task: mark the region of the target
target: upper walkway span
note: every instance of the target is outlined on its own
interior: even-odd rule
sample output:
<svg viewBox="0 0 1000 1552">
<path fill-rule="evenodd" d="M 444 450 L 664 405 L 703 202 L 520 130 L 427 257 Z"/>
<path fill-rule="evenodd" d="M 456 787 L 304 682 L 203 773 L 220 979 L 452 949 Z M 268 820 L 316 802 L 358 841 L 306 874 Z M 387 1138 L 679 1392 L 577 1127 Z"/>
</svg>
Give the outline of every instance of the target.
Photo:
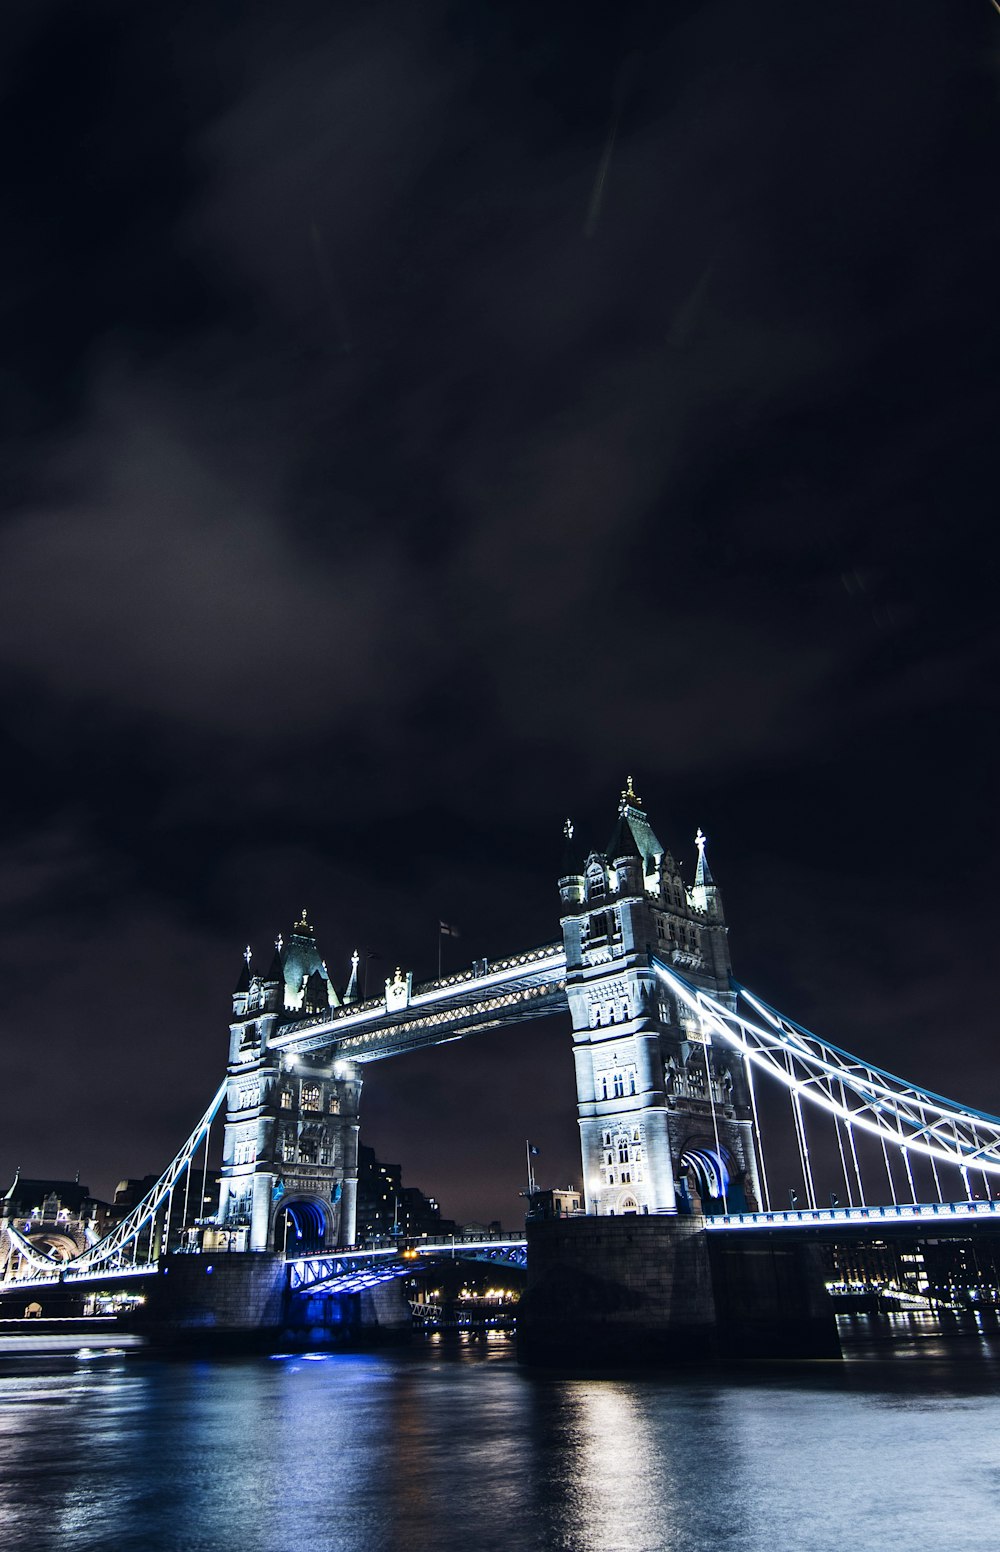
<svg viewBox="0 0 1000 1552">
<path fill-rule="evenodd" d="M 283 1024 L 268 1048 L 288 1054 L 302 1054 L 335 1046 L 339 1055 L 364 1064 L 486 1030 L 566 1010 L 566 959 L 562 943 L 553 943 L 496 961 L 480 961 L 470 970 L 412 987 L 407 976 L 388 982 L 384 996 L 361 1003 L 349 1003 L 327 1013 Z"/>
</svg>

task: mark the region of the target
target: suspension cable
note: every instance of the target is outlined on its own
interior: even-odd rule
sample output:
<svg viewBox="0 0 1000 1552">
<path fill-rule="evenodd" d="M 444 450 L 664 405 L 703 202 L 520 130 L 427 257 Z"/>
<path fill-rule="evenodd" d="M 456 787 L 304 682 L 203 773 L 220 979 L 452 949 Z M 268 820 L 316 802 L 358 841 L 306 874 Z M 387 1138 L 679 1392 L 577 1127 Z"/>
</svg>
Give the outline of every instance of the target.
<svg viewBox="0 0 1000 1552">
<path fill-rule="evenodd" d="M 716 1160 L 719 1173 L 719 1184 L 723 1205 L 724 1212 L 728 1215 L 729 1210 L 726 1180 L 727 1173 L 722 1156 L 717 1118 L 708 1053 L 708 1042 L 707 1037 L 702 1044 L 706 1074 L 706 1080 L 711 1111 L 716 1154 Z"/>
<path fill-rule="evenodd" d="M 808 1207 L 815 1209 L 817 1205 L 811 1170 L 807 1140 L 805 1132 L 797 1081 L 794 1076 L 791 1053 L 786 1051 L 785 1055 L 790 1081 L 790 1096 L 796 1135 L 799 1149 L 800 1160 Z"/>
<path fill-rule="evenodd" d="M 834 1120 L 839 1154 L 848 1202 L 849 1207 L 853 1207 L 852 1192 L 843 1143 L 840 1118 L 834 1113 Z"/>
<path fill-rule="evenodd" d="M 746 1053 L 744 1053 L 744 1064 L 749 1090 L 753 1120 L 753 1126 L 756 1142 L 758 1160 L 760 1167 L 760 1177 L 763 1190 L 765 1210 L 771 1211 L 771 1201 L 756 1101 L 753 1068 Z"/>
<path fill-rule="evenodd" d="M 859 1205 L 864 1208 L 866 1204 L 852 1121 L 848 1118 L 845 1122 L 855 1177 L 858 1189 Z M 850 1108 L 847 1104 L 844 1089 L 843 1080 L 839 1079 L 839 1084 L 842 1109 L 850 1116 Z"/>
<path fill-rule="evenodd" d="M 898 1205 L 895 1187 L 892 1175 L 884 1132 L 879 1132 L 882 1150 L 893 1206 Z"/>
</svg>

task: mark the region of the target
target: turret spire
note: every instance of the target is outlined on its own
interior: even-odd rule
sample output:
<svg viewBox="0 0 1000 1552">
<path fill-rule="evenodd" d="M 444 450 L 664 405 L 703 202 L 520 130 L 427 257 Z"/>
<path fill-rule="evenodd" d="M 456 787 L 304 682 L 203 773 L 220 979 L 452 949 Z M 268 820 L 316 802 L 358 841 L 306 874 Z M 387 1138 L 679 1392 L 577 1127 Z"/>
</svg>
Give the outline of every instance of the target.
<svg viewBox="0 0 1000 1552">
<path fill-rule="evenodd" d="M 248 944 L 243 953 L 243 964 L 233 995 L 237 996 L 250 992 L 250 960 L 253 952 Z"/>
<path fill-rule="evenodd" d="M 358 1000 L 358 988 L 357 983 L 360 958 L 359 952 L 356 948 L 351 957 L 351 973 L 348 985 L 344 994 L 343 1000 L 345 1004 L 354 1002 Z"/>
<path fill-rule="evenodd" d="M 698 857 L 695 881 L 696 886 L 712 885 L 714 881 L 707 859 L 706 852 L 707 838 L 699 825 L 695 839 L 698 852 Z"/>
</svg>

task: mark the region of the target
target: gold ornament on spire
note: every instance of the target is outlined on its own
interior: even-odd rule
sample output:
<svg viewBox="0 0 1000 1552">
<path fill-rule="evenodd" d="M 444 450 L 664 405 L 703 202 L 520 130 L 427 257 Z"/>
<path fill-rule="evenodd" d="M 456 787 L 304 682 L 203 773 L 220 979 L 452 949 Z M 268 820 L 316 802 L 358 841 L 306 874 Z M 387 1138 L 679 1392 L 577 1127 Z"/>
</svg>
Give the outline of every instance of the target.
<svg viewBox="0 0 1000 1552">
<path fill-rule="evenodd" d="M 626 788 L 622 790 L 621 797 L 623 806 L 628 805 L 637 807 L 641 807 L 641 799 L 635 792 L 633 786 L 633 778 L 630 774 L 627 778 L 627 783 Z"/>
</svg>

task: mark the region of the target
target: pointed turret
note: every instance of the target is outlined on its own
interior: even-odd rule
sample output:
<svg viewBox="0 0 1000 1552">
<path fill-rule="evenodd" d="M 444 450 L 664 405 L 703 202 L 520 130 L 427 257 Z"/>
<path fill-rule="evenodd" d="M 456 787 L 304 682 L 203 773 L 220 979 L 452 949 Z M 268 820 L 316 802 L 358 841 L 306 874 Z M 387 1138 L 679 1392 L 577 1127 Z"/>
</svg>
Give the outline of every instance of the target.
<svg viewBox="0 0 1000 1552">
<path fill-rule="evenodd" d="M 243 955 L 243 965 L 237 982 L 233 991 L 234 997 L 248 994 L 250 989 L 250 960 L 253 952 L 248 944 Z"/>
<path fill-rule="evenodd" d="M 275 942 L 275 949 L 267 975 L 264 979 L 266 984 L 281 984 L 284 979 L 284 967 L 282 952 L 284 940 L 280 932 Z"/>
<path fill-rule="evenodd" d="M 342 1000 L 345 1005 L 358 1001 L 358 970 L 360 959 L 359 951 L 355 950 L 351 957 L 351 975 Z"/>
<path fill-rule="evenodd" d="M 695 887 L 715 884 L 707 859 L 706 850 L 707 838 L 699 826 L 695 839 L 698 853 L 695 883 Z"/>
<path fill-rule="evenodd" d="M 559 884 L 560 897 L 564 905 L 578 904 L 583 898 L 584 880 L 579 849 L 574 842 L 574 826 L 568 816 L 563 826 L 564 841 L 562 866 Z"/>
<path fill-rule="evenodd" d="M 688 894 L 695 909 L 717 917 L 721 920 L 721 903 L 718 890 L 708 863 L 706 852 L 707 838 L 699 826 L 695 839 L 698 853 L 695 880 Z"/>
</svg>

